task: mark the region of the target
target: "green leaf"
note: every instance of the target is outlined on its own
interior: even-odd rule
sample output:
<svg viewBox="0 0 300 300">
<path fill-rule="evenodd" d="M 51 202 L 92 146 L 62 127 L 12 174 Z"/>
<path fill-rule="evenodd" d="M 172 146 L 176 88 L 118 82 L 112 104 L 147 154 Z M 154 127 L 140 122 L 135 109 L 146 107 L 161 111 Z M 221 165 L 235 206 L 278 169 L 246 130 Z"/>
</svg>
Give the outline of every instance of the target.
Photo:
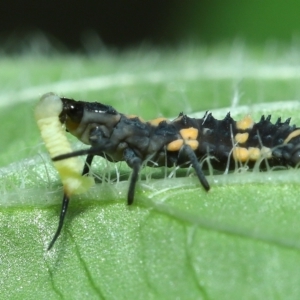
<svg viewBox="0 0 300 300">
<path fill-rule="evenodd" d="M 129 170 L 124 164 L 112 164 L 98 158 L 92 172 L 103 180 L 102 184 L 98 183 L 86 193 L 72 198 L 62 233 L 51 251 L 46 250 L 57 226 L 62 194 L 62 187 L 42 143 L 33 115 L 33 109 L 41 94 L 52 91 L 65 96 L 92 101 L 96 100 L 112 105 L 121 112 L 141 115 L 145 120 L 162 115 L 173 118 L 181 111 L 188 113 L 210 109 L 221 119 L 229 109 L 234 119 L 250 112 L 256 121 L 263 114 L 273 114 L 273 120 L 280 116 L 284 119 L 291 116 L 293 123 L 300 124 L 299 101 L 291 101 L 299 98 L 299 60 L 291 49 L 269 52 L 249 50 L 234 46 L 203 49 L 189 48 L 176 51 L 138 50 L 120 55 L 103 54 L 92 57 L 55 57 L 51 58 L 26 56 L 15 59 L 1 57 L 0 84 L 1 151 L 0 248 L 1 296 L 5 299 L 194 299 L 299 299 L 300 230 L 299 170 L 270 170 L 266 172 L 239 170 L 230 174 L 215 174 L 207 176 L 212 188 L 208 193 L 203 190 L 193 172 L 188 170 L 145 169 L 138 184 L 135 204 L 131 207 L 126 206 Z M 72 139 L 75 148 L 81 146 Z"/>
</svg>

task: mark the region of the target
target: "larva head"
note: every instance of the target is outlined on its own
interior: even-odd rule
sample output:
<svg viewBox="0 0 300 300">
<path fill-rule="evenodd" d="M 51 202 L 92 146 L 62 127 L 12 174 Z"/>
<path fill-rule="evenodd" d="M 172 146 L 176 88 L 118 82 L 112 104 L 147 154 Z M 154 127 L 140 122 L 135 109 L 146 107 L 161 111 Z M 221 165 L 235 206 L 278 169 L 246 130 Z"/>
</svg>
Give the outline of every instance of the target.
<svg viewBox="0 0 300 300">
<path fill-rule="evenodd" d="M 90 132 L 94 129 L 98 127 L 103 127 L 104 131 L 109 132 L 113 129 L 115 125 L 120 119 L 120 115 L 113 107 L 96 102 L 90 103 L 91 102 L 76 101 L 71 99 L 65 98 L 60 98 L 63 105 L 62 111 L 59 115 L 59 118 L 62 123 L 65 124 L 67 131 L 68 131 L 79 139 L 84 143 L 89 144 Z"/>
<path fill-rule="evenodd" d="M 61 123 L 65 124 L 67 130 L 71 132 L 72 132 L 77 129 L 81 122 L 83 117 L 84 111 L 84 102 L 74 100 L 65 98 L 60 98 L 61 101 L 63 106 L 62 109 L 61 113 L 59 114 L 59 118 L 61 122 Z"/>
</svg>

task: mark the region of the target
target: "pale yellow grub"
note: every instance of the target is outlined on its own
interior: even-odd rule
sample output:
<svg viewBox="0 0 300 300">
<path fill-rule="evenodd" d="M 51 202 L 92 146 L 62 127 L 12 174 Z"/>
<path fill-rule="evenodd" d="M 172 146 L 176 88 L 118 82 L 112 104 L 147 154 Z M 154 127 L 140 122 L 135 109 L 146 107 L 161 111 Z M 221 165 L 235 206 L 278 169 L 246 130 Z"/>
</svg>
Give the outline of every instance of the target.
<svg viewBox="0 0 300 300">
<path fill-rule="evenodd" d="M 191 127 L 189 128 L 180 130 L 180 135 L 181 135 L 183 139 L 188 140 L 196 140 L 198 136 L 198 129 Z"/>
<path fill-rule="evenodd" d="M 254 147 L 250 147 L 248 148 L 249 154 L 249 160 L 253 161 L 257 161 L 261 156 L 261 152 L 259 148 Z"/>
<path fill-rule="evenodd" d="M 271 148 L 266 147 L 262 147 L 261 151 L 260 149 L 261 153 L 261 156 L 268 159 L 271 158 L 272 158 L 272 152 Z"/>
<path fill-rule="evenodd" d="M 233 150 L 233 156 L 234 160 L 241 162 L 245 162 L 248 161 L 249 157 L 249 152 L 246 148 L 240 147 L 235 147 Z"/>
<path fill-rule="evenodd" d="M 73 151 L 67 138 L 65 132 L 59 119 L 59 114 L 62 112 L 63 106 L 61 99 L 53 93 L 47 93 L 41 97 L 40 101 L 37 105 L 35 111 L 35 117 L 46 147 L 50 154 L 50 158 L 60 155 L 72 152 Z M 94 182 L 93 178 L 81 176 L 81 174 L 84 164 L 78 157 L 74 157 L 55 162 L 53 163 L 58 172 L 64 186 L 65 193 L 68 195 L 85 192 Z"/>
<path fill-rule="evenodd" d="M 237 129 L 244 130 L 251 129 L 253 127 L 254 123 L 254 122 L 250 116 L 251 115 L 249 115 L 245 116 L 242 120 L 236 122 L 236 125 Z"/>
<path fill-rule="evenodd" d="M 190 146 L 192 149 L 192 150 L 196 150 L 198 148 L 199 144 L 200 143 L 196 140 L 187 140 L 186 139 L 185 144 Z"/>
<path fill-rule="evenodd" d="M 237 133 L 235 136 L 235 142 L 240 143 L 238 144 L 242 144 L 244 143 L 248 140 L 249 134 L 250 133 Z"/>
<path fill-rule="evenodd" d="M 287 144 L 288 143 L 294 138 L 300 135 L 300 129 L 298 129 L 290 133 L 286 139 L 284 140 L 283 144 Z"/>
<path fill-rule="evenodd" d="M 167 150 L 170 151 L 176 151 L 180 150 L 180 149 L 182 146 L 184 142 L 183 139 L 180 139 L 176 140 L 172 142 L 167 145 Z"/>
<path fill-rule="evenodd" d="M 161 123 L 163 121 L 167 121 L 165 122 L 169 123 L 169 120 L 167 118 L 161 117 L 159 118 L 157 118 L 149 121 L 150 124 L 154 126 L 158 126 L 160 122 Z"/>
</svg>

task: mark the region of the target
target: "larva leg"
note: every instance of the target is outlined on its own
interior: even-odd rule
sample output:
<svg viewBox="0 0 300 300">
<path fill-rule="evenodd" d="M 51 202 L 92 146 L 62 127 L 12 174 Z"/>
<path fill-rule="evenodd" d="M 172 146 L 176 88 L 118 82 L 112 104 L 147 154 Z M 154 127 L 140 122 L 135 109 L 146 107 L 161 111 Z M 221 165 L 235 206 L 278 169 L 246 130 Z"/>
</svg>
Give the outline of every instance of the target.
<svg viewBox="0 0 300 300">
<path fill-rule="evenodd" d="M 56 232 L 51 241 L 49 245 L 47 250 L 50 250 L 53 246 L 60 234 L 61 230 L 63 226 L 65 215 L 66 215 L 69 202 L 69 198 L 65 192 L 64 194 L 62 204 L 61 212 L 60 215 L 59 220 L 59 224 L 57 228 Z"/>
<path fill-rule="evenodd" d="M 76 157 L 88 154 L 89 155 L 95 155 L 100 151 L 101 153 L 101 149 L 91 147 L 91 148 L 74 151 L 59 155 L 52 157 L 52 161 L 54 162 L 64 160 L 68 158 Z"/>
<path fill-rule="evenodd" d="M 50 250 L 53 246 L 60 234 L 61 230 L 63 226 L 65 216 L 67 212 L 69 201 L 69 197 L 64 193 L 60 215 L 59 219 L 59 223 L 55 234 L 53 238 L 48 247 L 48 250 Z M 94 155 L 90 154 L 89 154 L 86 159 L 84 167 L 82 173 L 82 175 L 85 175 L 89 173 L 90 168 Z"/>
<path fill-rule="evenodd" d="M 209 184 L 206 179 L 205 175 L 204 175 L 200 165 L 196 156 L 194 152 L 190 146 L 188 145 L 183 145 L 181 149 L 182 152 L 187 155 L 192 165 L 195 170 L 199 180 L 207 192 L 210 188 Z"/>
<path fill-rule="evenodd" d="M 132 149 L 126 148 L 128 149 L 125 149 L 123 154 L 124 156 L 124 158 L 127 163 L 133 170 L 130 181 L 129 189 L 128 191 L 127 204 L 130 205 L 132 204 L 134 200 L 134 196 L 136 183 L 138 179 L 139 170 L 140 170 L 142 163 L 141 159 L 138 157 L 136 155 Z"/>
<path fill-rule="evenodd" d="M 93 160 L 94 156 L 93 154 L 89 154 L 86 159 L 84 167 L 82 173 L 82 175 L 85 175 L 89 173 L 91 164 Z"/>
</svg>

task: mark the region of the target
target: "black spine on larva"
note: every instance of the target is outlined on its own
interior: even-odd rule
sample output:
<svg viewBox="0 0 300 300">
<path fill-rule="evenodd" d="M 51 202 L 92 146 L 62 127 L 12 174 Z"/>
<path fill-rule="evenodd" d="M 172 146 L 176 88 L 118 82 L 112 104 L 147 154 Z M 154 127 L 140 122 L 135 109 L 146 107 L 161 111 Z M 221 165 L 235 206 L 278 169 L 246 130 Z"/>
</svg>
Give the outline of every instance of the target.
<svg viewBox="0 0 300 300">
<path fill-rule="evenodd" d="M 197 127 L 199 131 L 199 135 L 198 139 L 199 143 L 198 155 L 204 156 L 204 155 L 208 154 L 217 158 L 219 162 L 223 165 L 223 162 L 226 162 L 232 148 L 233 144 L 232 137 L 235 133 L 235 121 L 231 117 L 229 112 L 223 120 L 216 120 L 211 113 L 205 115 L 203 119 L 197 119 Z"/>
<path fill-rule="evenodd" d="M 265 119 L 263 115 L 260 122 L 256 123 L 253 127 L 249 132 L 249 137 L 246 146 L 249 147 L 256 147 L 261 148 L 262 146 L 267 147 L 272 149 L 272 154 L 273 158 L 270 162 L 270 164 L 277 165 L 291 165 L 293 166 L 300 161 L 294 162 L 298 154 L 294 155 L 296 145 L 298 145 L 300 141 L 300 137 L 296 137 L 292 139 L 286 144 L 284 144 L 285 139 L 297 128 L 294 125 L 292 126 L 289 125 L 290 119 L 288 119 L 284 122 L 281 122 L 281 118 L 278 118 L 274 125 L 270 122 L 271 116 Z"/>
<path fill-rule="evenodd" d="M 249 132 L 249 137 L 247 143 L 247 147 L 259 147 L 263 146 L 273 148 L 283 143 L 285 139 L 295 128 L 294 126 L 289 126 L 289 118 L 285 122 L 281 122 L 281 118 L 278 118 L 275 124 L 271 124 L 269 116 L 266 120 L 263 115 L 261 119 L 258 123 L 254 124 L 252 128 Z"/>
</svg>

